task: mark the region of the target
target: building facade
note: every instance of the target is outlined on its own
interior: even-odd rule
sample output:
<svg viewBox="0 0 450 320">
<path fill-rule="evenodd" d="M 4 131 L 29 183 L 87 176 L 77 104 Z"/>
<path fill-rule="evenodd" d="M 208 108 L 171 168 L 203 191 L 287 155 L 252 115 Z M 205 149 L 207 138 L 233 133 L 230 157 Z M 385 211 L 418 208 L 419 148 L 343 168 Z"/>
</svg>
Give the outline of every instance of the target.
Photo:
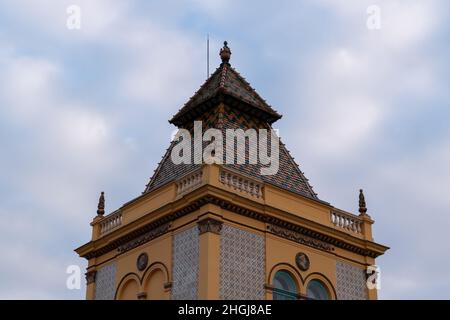
<svg viewBox="0 0 450 320">
<path fill-rule="evenodd" d="M 244 138 L 245 156 L 234 145 L 212 150 L 213 161 L 195 161 L 206 145 L 204 140 L 181 152 L 187 161 L 178 164 L 173 157 L 181 138 L 176 137 L 170 145 L 142 194 L 111 213 L 105 216 L 103 192 L 100 198 L 96 217 L 92 220 L 92 240 L 75 250 L 79 255 L 88 259 L 86 299 L 377 299 L 377 291 L 367 270 L 375 264 L 375 259 L 389 248 L 374 242 L 372 235 L 373 219 L 368 215 L 362 190 L 359 195 L 359 215 L 339 210 L 318 197 L 282 142 L 275 145 L 270 136 L 267 148 L 278 155 L 278 168 L 274 174 L 263 175 L 260 170 L 266 165 L 249 161 L 259 149 L 252 149 Z M 169 122 L 195 135 L 195 122 L 200 123 L 202 132 L 212 128 L 219 130 L 225 139 L 228 130 L 267 130 L 273 136 L 272 124 L 282 116 L 268 105 L 229 63 L 231 52 L 226 43 L 220 52 L 222 63 L 200 88 Z M 228 153 L 237 159 L 241 155 L 246 163 L 222 161 Z"/>
</svg>

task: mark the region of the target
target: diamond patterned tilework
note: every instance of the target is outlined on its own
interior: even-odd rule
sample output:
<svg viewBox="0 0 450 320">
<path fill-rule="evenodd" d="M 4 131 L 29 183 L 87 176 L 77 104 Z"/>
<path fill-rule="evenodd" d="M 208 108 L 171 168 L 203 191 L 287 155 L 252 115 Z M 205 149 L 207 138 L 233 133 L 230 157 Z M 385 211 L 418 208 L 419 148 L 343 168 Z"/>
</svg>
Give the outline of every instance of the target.
<svg viewBox="0 0 450 320">
<path fill-rule="evenodd" d="M 364 269 L 358 267 L 345 262 L 337 261 L 336 266 L 336 277 L 337 281 L 336 285 L 337 293 L 337 298 L 341 300 L 367 300 L 367 291 L 365 271 Z"/>
<path fill-rule="evenodd" d="M 115 287 L 116 273 L 117 267 L 115 263 L 111 263 L 97 270 L 95 281 L 95 295 L 94 300 L 113 300 L 115 295 Z"/>
<path fill-rule="evenodd" d="M 178 112 L 169 122 L 176 124 L 176 125 L 180 124 L 180 118 L 196 109 L 198 109 L 201 104 L 211 98 L 224 94 L 229 95 L 250 105 L 252 108 L 261 110 L 270 115 L 276 120 L 282 117 L 265 101 L 235 69 L 226 64 L 222 64 L 216 70 L 205 82 L 200 88 Z"/>
<path fill-rule="evenodd" d="M 221 232 L 220 255 L 220 298 L 228 300 L 240 299 L 247 300 L 253 299 L 258 300 L 265 298 L 264 279 L 265 281 L 265 237 L 224 224 Z"/>
<path fill-rule="evenodd" d="M 198 288 L 199 249 L 199 238 L 197 225 L 191 228 L 179 233 L 174 236 L 173 249 L 173 276 L 172 299 L 177 300 L 183 299 L 190 300 L 194 300 L 198 298 L 197 292 Z"/>
<path fill-rule="evenodd" d="M 291 156 L 285 146 L 281 143 L 279 149 L 279 171 L 274 175 L 268 175 L 264 176 L 260 174 L 260 170 L 263 164 L 248 164 L 248 152 L 246 155 L 246 164 L 236 164 L 224 165 L 245 174 L 262 180 L 266 183 L 271 184 L 289 191 L 311 198 L 318 199 L 309 182 Z M 241 129 L 246 130 L 250 128 L 257 129 L 263 128 L 268 129 L 269 125 L 237 111 L 230 107 L 226 106 L 222 109 L 214 108 L 197 119 L 203 121 L 204 126 L 203 130 L 210 128 L 221 128 L 223 132 L 223 141 L 226 142 L 226 129 Z M 156 189 L 169 182 L 179 178 L 199 168 L 200 165 L 193 164 L 193 156 L 194 152 L 201 152 L 201 150 L 194 150 L 193 143 L 191 150 L 192 159 L 190 164 L 181 164 L 175 165 L 172 161 L 170 155 L 173 148 L 178 142 L 173 141 L 167 151 L 156 171 L 146 188 L 145 192 L 149 192 Z M 225 163 L 227 146 L 225 142 L 223 154 Z M 210 142 L 203 142 L 203 148 L 207 146 Z M 235 151 L 235 160 L 236 158 L 236 149 Z"/>
</svg>

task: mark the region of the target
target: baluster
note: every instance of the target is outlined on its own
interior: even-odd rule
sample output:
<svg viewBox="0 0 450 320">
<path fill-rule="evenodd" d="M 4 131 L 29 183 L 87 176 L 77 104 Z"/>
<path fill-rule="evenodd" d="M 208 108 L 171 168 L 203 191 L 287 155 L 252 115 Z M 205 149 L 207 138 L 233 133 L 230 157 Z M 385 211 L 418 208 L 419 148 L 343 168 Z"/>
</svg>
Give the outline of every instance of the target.
<svg viewBox="0 0 450 320">
<path fill-rule="evenodd" d="M 359 218 L 350 214 L 341 213 L 332 211 L 330 215 L 330 219 L 332 224 L 337 227 L 356 233 L 361 234 L 362 232 L 362 223 Z"/>
</svg>

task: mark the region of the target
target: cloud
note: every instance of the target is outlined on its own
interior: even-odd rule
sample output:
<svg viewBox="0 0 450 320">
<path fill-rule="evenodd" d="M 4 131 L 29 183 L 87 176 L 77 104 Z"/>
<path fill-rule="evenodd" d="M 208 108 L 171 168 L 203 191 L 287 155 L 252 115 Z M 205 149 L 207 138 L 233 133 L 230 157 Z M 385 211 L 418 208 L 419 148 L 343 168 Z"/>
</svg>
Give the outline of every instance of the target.
<svg viewBox="0 0 450 320">
<path fill-rule="evenodd" d="M 301 141 L 293 147 L 304 163 L 303 169 L 315 185 L 320 197 L 329 200 L 336 206 L 352 210 L 356 209 L 356 190 L 362 186 L 367 192 L 369 209 L 376 222 L 374 226 L 375 239 L 392 247 L 385 256 L 378 258 L 383 274 L 381 298 L 404 298 L 445 297 L 450 284 L 446 267 L 449 250 L 438 243 L 445 243 L 445 227 L 450 222 L 447 213 L 450 209 L 450 203 L 447 196 L 450 191 L 448 169 L 449 131 L 434 126 L 440 122 L 439 117 L 448 118 L 449 114 L 440 108 L 450 101 L 441 84 L 450 81 L 439 72 L 443 68 L 430 52 L 438 46 L 435 42 L 442 32 L 442 18 L 443 3 L 434 1 L 378 1 L 382 14 L 382 29 L 378 31 L 367 31 L 363 17 L 364 1 L 354 6 L 347 1 L 321 1 L 325 9 L 333 11 L 341 23 L 336 34 L 337 40 L 309 52 L 305 65 L 297 64 L 299 79 L 291 79 L 292 87 L 286 91 L 296 92 L 295 99 L 304 108 L 297 112 L 303 121 L 301 126 L 294 124 L 296 141 Z M 432 274 L 428 273 L 429 265 L 435 266 Z"/>
<path fill-rule="evenodd" d="M 66 249 L 61 252 L 59 245 L 64 244 L 73 248 L 78 244 L 74 241 L 76 232 L 89 239 L 88 223 L 92 216 L 95 203 L 91 197 L 99 191 L 98 181 L 106 178 L 112 170 L 117 170 L 124 158 L 117 150 L 112 122 L 105 115 L 98 112 L 98 107 L 67 99 L 60 83 L 64 75 L 64 66 L 46 59 L 22 55 L 11 49 L 8 55 L 3 55 L 0 60 L 0 69 L 4 70 L 0 76 L 0 101 L 3 106 L 0 110 L 2 131 L 0 139 L 3 150 L 0 162 L 3 177 L 0 188 L 5 190 L 0 206 L 1 215 L 4 223 L 0 226 L 2 237 L 2 251 L 4 260 L 0 293 L 2 298 L 51 298 L 80 296 L 79 292 L 68 292 L 65 286 L 65 269 L 68 264 L 78 263 L 84 265 L 81 261 L 77 261 L 71 251 Z"/>
<path fill-rule="evenodd" d="M 198 89 L 205 77 L 205 33 L 211 32 L 211 65 L 213 70 L 221 36 L 229 41 L 233 52 L 232 63 L 285 116 L 278 124 L 285 141 L 322 198 L 343 209 L 356 209 L 357 189 L 364 186 L 370 212 L 375 219 L 375 239 L 393 248 L 379 260 L 383 274 L 381 298 L 446 296 L 449 281 L 445 268 L 445 227 L 448 223 L 449 161 L 448 103 L 446 61 L 435 57 L 440 52 L 444 57 L 447 25 L 442 14 L 448 9 L 444 1 L 376 1 L 382 11 L 382 28 L 378 32 L 366 29 L 367 8 L 373 1 L 347 0 L 304 1 L 279 4 L 207 1 L 156 3 L 111 0 L 87 1 L 6 1 L 0 6 L 0 140 L 4 153 L 0 158 L 1 182 L 0 214 L 8 224 L 0 225 L 1 241 L 6 263 L 2 265 L 0 296 L 7 298 L 84 298 L 84 292 L 68 292 L 65 286 L 67 264 L 85 264 L 71 250 L 90 238 L 89 222 L 94 215 L 99 190 L 106 190 L 108 209 L 113 210 L 140 192 L 168 143 L 171 129 L 166 120 Z M 66 7 L 78 3 L 82 10 L 82 30 L 72 32 L 66 28 Z M 22 264 L 25 258 L 34 260 L 32 270 Z M 428 272 L 427 261 L 436 267 L 433 273 Z"/>
<path fill-rule="evenodd" d="M 55 238 L 55 233 L 52 229 L 52 225 L 45 216 L 39 217 L 26 210 L 22 207 L 20 212 L 10 210 L 6 211 L 0 210 L 0 216 L 7 219 L 8 223 L 0 224 L 0 231 L 3 239 L 0 245 L 3 262 L 0 267 L 0 299 L 56 299 L 67 298 L 71 299 L 79 297 L 83 294 L 84 285 L 80 290 L 67 290 L 65 284 L 67 276 L 66 271 L 67 265 L 81 263 L 74 259 L 61 254 L 57 249 L 58 243 Z M 83 262 L 80 267 L 86 267 Z"/>
<path fill-rule="evenodd" d="M 9 262 L 3 265 L 0 296 L 4 298 L 83 298 L 84 292 L 66 290 L 66 266 L 76 263 L 85 269 L 85 261 L 71 251 L 90 238 L 89 223 L 94 216 L 98 193 L 106 188 L 108 210 L 112 210 L 136 195 L 136 181 L 142 189 L 151 167 L 143 173 L 132 169 L 136 159 L 145 150 L 135 151 L 139 143 L 138 130 L 130 131 L 123 137 L 119 133 L 136 124 L 129 121 L 133 113 L 133 104 L 139 99 L 150 104 L 150 109 L 137 112 L 147 116 L 156 109 L 167 107 L 169 102 L 176 109 L 175 101 L 191 94 L 196 81 L 192 81 L 195 67 L 193 63 L 173 63 L 185 54 L 188 62 L 199 52 L 182 32 L 142 21 L 122 10 L 123 6 L 111 1 L 81 2 L 83 18 L 81 33 L 75 34 L 59 26 L 66 14 L 60 2 L 56 7 L 42 1 L 22 6 L 14 1 L 4 12 L 21 21 L 23 28 L 33 28 L 45 39 L 38 46 L 45 46 L 45 41 L 57 41 L 63 45 L 51 55 L 26 52 L 20 40 L 23 35 L 2 37 L 0 43 L 0 84 L 0 140 L 5 156 L 0 159 L 0 169 L 4 178 L 0 184 L 0 190 L 5 190 L 0 207 L 1 216 L 10 217 L 8 231 L 2 233 L 4 259 Z M 124 60 L 116 63 L 118 79 L 112 85 L 118 87 L 111 99 L 103 97 L 98 101 L 72 90 L 72 85 L 83 81 L 66 59 L 70 54 L 68 47 L 91 46 L 94 39 L 97 45 L 121 54 Z M 130 189 L 129 178 L 140 176 L 140 180 L 133 181 L 134 185 Z M 114 105 L 114 99 L 126 101 L 122 106 Z M 32 266 L 23 266 L 24 258 L 32 261 Z M 81 67 L 86 72 L 95 72 L 95 63 L 92 70 Z M 171 94 L 176 87 L 179 96 Z M 101 20 L 91 23 L 94 16 Z"/>
<path fill-rule="evenodd" d="M 0 76 L 0 80 L 3 85 L 0 89 L 4 100 L 5 111 L 12 115 L 23 119 L 24 120 L 31 117 L 36 116 L 38 112 L 44 112 L 47 106 L 36 102 L 43 99 L 47 100 L 52 91 L 51 85 L 58 74 L 59 70 L 58 66 L 48 61 L 40 59 L 34 59 L 27 57 L 3 57 L 0 61 L 3 71 Z"/>
<path fill-rule="evenodd" d="M 384 198 L 378 200 L 373 204 L 377 222 L 375 235 L 383 233 L 392 247 L 391 251 L 388 256 L 378 259 L 386 265 L 383 269 L 387 279 L 383 283 L 382 296 L 388 298 L 405 298 L 430 297 L 434 296 L 433 287 L 437 292 L 450 285 L 450 280 L 446 266 L 450 263 L 450 249 L 446 246 L 440 246 L 439 243 L 446 243 L 446 227 L 449 222 L 450 201 L 448 195 L 450 191 L 450 173 L 445 169 L 450 160 L 450 140 L 448 135 L 441 140 L 413 153 L 405 154 L 401 158 L 392 159 L 390 163 L 374 166 L 373 171 L 368 173 L 367 180 L 372 181 L 374 194 L 387 194 Z M 434 265 L 432 273 L 426 272 L 430 265 Z M 444 298 L 446 293 L 442 292 L 443 296 L 435 296 L 439 298 Z M 424 291 L 418 296 L 417 290 Z"/>
<path fill-rule="evenodd" d="M 383 28 L 378 31 L 369 31 L 363 22 L 365 15 L 364 6 L 359 5 L 351 6 L 346 2 L 326 1 L 322 3 L 346 20 L 347 29 L 343 27 L 338 37 L 342 45 L 331 44 L 317 52 L 312 52 L 307 60 L 307 67 L 302 67 L 299 79 L 291 81 L 307 89 L 297 88 L 292 91 L 298 93 L 303 106 L 312 106 L 305 111 L 308 125 L 298 129 L 299 134 L 315 151 L 318 157 L 332 154 L 336 157 L 345 157 L 375 141 L 384 123 L 393 115 L 410 106 L 398 104 L 394 98 L 400 95 L 412 95 L 422 98 L 431 96 L 438 81 L 434 64 L 425 53 L 417 49 L 426 45 L 439 22 L 433 2 L 379 2 L 382 14 Z"/>
<path fill-rule="evenodd" d="M 124 75 L 121 86 L 124 95 L 139 102 L 147 103 L 153 108 L 162 108 L 173 107 L 177 102 L 181 108 L 180 96 L 186 99 L 191 95 L 197 84 L 203 80 L 204 73 L 199 71 L 205 69 L 200 66 L 204 56 L 203 40 L 189 35 L 184 36 L 179 30 L 172 30 L 149 23 L 141 23 L 132 26 L 122 34 L 123 45 L 128 48 L 129 63 Z"/>
<path fill-rule="evenodd" d="M 32 1 L 24 0 L 5 0 L 4 7 L 5 13 L 8 13 L 16 19 L 21 22 L 24 27 L 32 29 L 42 35 L 58 38 L 59 41 L 69 42 L 74 41 L 94 41 L 100 39 L 104 41 L 109 39 L 108 35 L 114 34 L 114 30 L 119 30 L 130 5 L 122 1 L 114 0 L 98 0 L 94 1 L 84 0 L 70 1 L 72 0 L 61 0 L 57 2 L 50 0 L 36 0 Z M 72 5 L 77 5 L 81 10 L 81 29 L 76 31 L 72 31 L 67 28 L 67 21 L 70 15 L 66 10 Z"/>
</svg>

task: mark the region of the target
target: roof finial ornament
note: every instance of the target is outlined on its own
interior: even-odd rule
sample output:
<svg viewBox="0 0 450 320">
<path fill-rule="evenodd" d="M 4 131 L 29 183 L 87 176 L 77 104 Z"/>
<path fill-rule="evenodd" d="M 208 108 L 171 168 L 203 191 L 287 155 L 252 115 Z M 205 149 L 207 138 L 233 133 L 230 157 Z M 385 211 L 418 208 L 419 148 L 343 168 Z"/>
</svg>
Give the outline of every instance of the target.
<svg viewBox="0 0 450 320">
<path fill-rule="evenodd" d="M 223 64 L 224 63 L 229 63 L 229 62 L 231 55 L 231 51 L 228 45 L 227 41 L 224 41 L 224 47 L 220 49 L 220 53 L 219 54 L 221 58 Z"/>
<path fill-rule="evenodd" d="M 362 189 L 360 189 L 359 194 L 359 209 L 360 215 L 366 215 L 367 210 L 366 205 L 364 194 Z"/>
<path fill-rule="evenodd" d="M 105 203 L 104 192 L 102 191 L 99 198 L 97 214 L 100 216 L 103 216 L 105 212 Z"/>
</svg>

